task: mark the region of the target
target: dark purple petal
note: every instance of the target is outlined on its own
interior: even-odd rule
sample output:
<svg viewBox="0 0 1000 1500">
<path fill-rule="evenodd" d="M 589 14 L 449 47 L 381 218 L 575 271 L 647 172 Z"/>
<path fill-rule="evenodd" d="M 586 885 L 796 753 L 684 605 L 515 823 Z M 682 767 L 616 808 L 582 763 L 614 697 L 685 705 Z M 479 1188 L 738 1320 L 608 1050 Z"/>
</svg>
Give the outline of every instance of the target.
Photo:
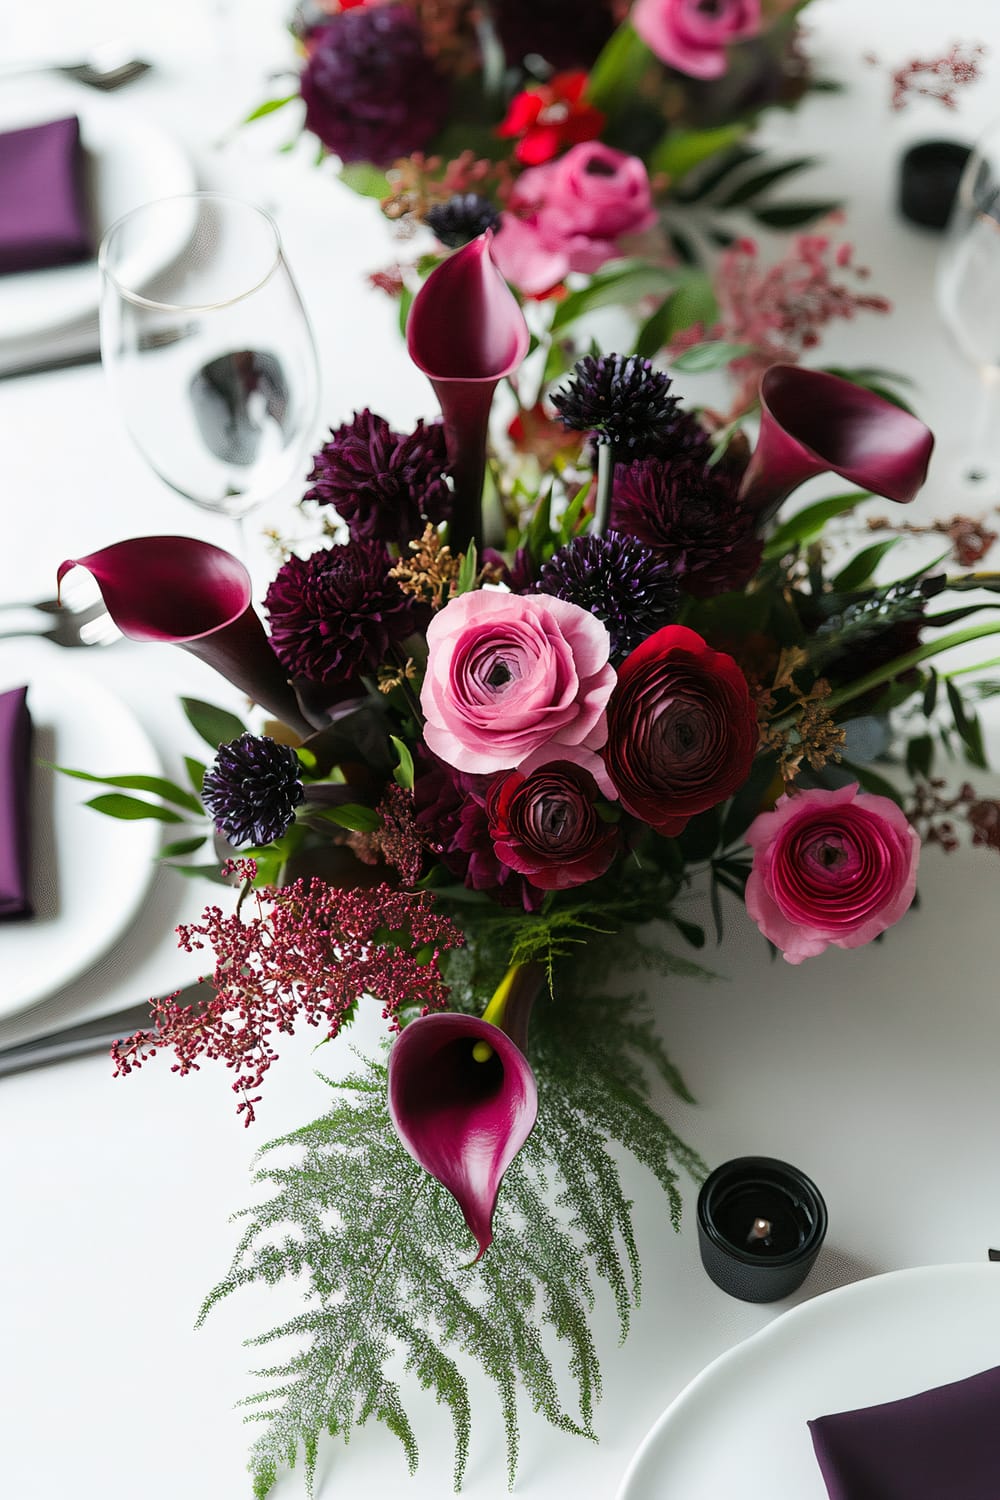
<svg viewBox="0 0 1000 1500">
<path fill-rule="evenodd" d="M 742 483 L 741 497 L 746 505 L 763 518 L 773 513 L 792 490 L 816 474 L 831 471 L 864 489 L 902 504 L 911 501 L 923 484 L 934 443 L 930 430 L 917 418 L 870 391 L 834 375 L 790 365 L 772 365 L 761 381 L 762 420 L 759 438 Z"/>
<path fill-rule="evenodd" d="M 455 491 L 451 539 L 454 551 L 464 550 L 474 538 L 481 544 L 481 502 L 488 422 L 495 386 L 522 363 L 531 338 L 521 310 L 495 263 L 491 249 L 492 235 L 489 231 L 455 253 L 433 271 L 413 302 L 407 326 L 407 345 L 411 359 L 430 380 L 441 406 Z"/>
<path fill-rule="evenodd" d="M 389 1059 L 388 1107 L 395 1129 L 410 1155 L 454 1196 L 478 1245 L 478 1261 L 492 1242 L 492 1221 L 501 1179 L 534 1126 L 537 1110 L 537 1091 L 534 1075 L 523 1053 L 501 1029 L 483 1020 L 456 1013 L 423 1016 L 407 1025 L 394 1042 Z M 476 1043 L 487 1043 L 491 1053 L 485 1061 L 475 1059 Z"/>
<path fill-rule="evenodd" d="M 299 734 L 309 736 L 314 727 L 303 717 L 293 690 L 253 608 L 251 581 L 244 564 L 223 549 L 189 537 L 159 536 L 127 539 L 78 559 L 64 560 L 57 572 L 58 583 L 75 565 L 85 567 L 97 580 L 108 611 L 123 634 L 132 640 L 176 644 L 198 657 Z"/>
</svg>

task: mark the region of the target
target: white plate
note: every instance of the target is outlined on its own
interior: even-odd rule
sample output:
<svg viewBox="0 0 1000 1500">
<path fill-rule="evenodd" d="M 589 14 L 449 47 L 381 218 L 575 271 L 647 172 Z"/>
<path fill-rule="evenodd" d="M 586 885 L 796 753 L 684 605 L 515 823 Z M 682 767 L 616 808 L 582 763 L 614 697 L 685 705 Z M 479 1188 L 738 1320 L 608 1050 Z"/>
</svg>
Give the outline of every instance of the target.
<svg viewBox="0 0 1000 1500">
<path fill-rule="evenodd" d="M 153 878 L 162 825 L 153 821 L 125 822 L 103 816 L 84 803 L 107 789 L 34 765 L 32 785 L 32 897 L 36 915 L 31 920 L 0 923 L 0 1020 L 25 1009 L 79 976 L 116 943 L 139 913 Z M 129 710 L 89 673 L 80 660 L 83 650 L 61 656 L 46 642 L 5 641 L 0 649 L 0 691 L 26 683 L 34 728 L 34 758 L 100 775 L 163 773 L 153 745 Z"/>
<path fill-rule="evenodd" d="M 813 1452 L 807 1419 L 909 1396 L 1000 1364 L 1000 1265 L 985 1263 L 923 1267 L 873 1277 L 802 1303 L 709 1365 L 664 1412 L 635 1455 L 618 1492 L 618 1500 L 826 1500 L 827 1492 Z"/>
<path fill-rule="evenodd" d="M 0 92 L 0 132 L 72 115 L 79 117 L 86 157 L 91 229 L 95 251 L 107 228 L 124 213 L 146 201 L 193 191 L 196 185 L 193 169 L 182 149 L 170 136 L 119 97 L 102 95 L 55 80 L 33 80 L 30 89 L 26 80 L 6 85 Z M 11 340 L 36 335 L 96 316 L 99 298 L 99 277 L 96 258 L 79 264 L 0 277 L 0 339 Z M 184 247 L 181 243 L 150 245 L 146 275 L 167 264 Z"/>
</svg>

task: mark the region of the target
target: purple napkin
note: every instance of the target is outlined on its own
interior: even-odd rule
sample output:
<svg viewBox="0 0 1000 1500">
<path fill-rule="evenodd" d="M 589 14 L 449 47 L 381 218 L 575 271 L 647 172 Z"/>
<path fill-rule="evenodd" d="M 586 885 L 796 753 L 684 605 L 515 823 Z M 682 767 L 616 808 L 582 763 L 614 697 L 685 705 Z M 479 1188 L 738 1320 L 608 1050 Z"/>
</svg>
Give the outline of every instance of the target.
<svg viewBox="0 0 1000 1500">
<path fill-rule="evenodd" d="M 83 188 L 83 156 L 78 118 L 72 117 L 0 134 L 0 274 L 47 268 L 89 259 L 93 251 L 86 218 Z"/>
<path fill-rule="evenodd" d="M 32 916 L 28 885 L 31 721 L 27 705 L 27 687 L 21 687 L 0 694 L 0 920 Z"/>
<path fill-rule="evenodd" d="M 883 1405 L 821 1417 L 808 1423 L 830 1500 L 997 1500 L 1000 1495 L 1000 1366 L 954 1383 Z"/>
</svg>

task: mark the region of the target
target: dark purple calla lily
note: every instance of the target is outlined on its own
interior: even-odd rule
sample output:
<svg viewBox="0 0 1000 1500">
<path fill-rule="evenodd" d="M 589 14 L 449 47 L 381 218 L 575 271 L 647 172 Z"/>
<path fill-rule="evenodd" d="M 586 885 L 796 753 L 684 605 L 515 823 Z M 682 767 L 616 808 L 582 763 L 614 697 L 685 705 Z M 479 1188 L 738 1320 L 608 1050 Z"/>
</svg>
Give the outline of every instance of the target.
<svg viewBox="0 0 1000 1500">
<path fill-rule="evenodd" d="M 304 718 L 294 692 L 254 610 L 250 575 L 238 559 L 216 546 L 186 536 L 134 537 L 80 558 L 63 561 L 57 572 L 58 583 L 75 565 L 85 567 L 98 582 L 107 609 L 123 634 L 132 640 L 176 644 L 213 666 L 219 673 L 300 735 L 309 736 L 314 727 Z"/>
<path fill-rule="evenodd" d="M 536 965 L 513 968 L 488 1009 L 501 1023 L 454 1013 L 422 1016 L 405 1027 L 394 1043 L 389 1059 L 388 1108 L 396 1131 L 411 1156 L 453 1194 L 477 1243 L 479 1260 L 492 1242 L 492 1219 L 502 1177 L 534 1127 L 537 1111 L 537 1090 L 534 1075 L 521 1047 L 508 1035 L 507 1026 L 521 1037 L 526 1035 L 528 1013 L 540 983 Z"/>
<path fill-rule="evenodd" d="M 464 550 L 472 539 L 482 548 L 481 496 L 484 476 L 488 419 L 496 384 L 519 366 L 528 351 L 530 336 L 522 312 L 493 259 L 491 230 L 454 253 L 431 274 L 414 300 L 407 325 L 407 345 L 411 359 L 430 380 L 441 407 L 455 492 L 451 537 L 453 551 Z"/>
<path fill-rule="evenodd" d="M 912 500 L 925 480 L 934 440 L 930 430 L 917 418 L 874 393 L 834 375 L 790 365 L 772 365 L 761 381 L 762 418 L 759 438 L 742 482 L 741 495 L 745 504 L 765 520 L 793 490 L 813 475 L 830 471 L 871 492 L 903 504 Z"/>
</svg>

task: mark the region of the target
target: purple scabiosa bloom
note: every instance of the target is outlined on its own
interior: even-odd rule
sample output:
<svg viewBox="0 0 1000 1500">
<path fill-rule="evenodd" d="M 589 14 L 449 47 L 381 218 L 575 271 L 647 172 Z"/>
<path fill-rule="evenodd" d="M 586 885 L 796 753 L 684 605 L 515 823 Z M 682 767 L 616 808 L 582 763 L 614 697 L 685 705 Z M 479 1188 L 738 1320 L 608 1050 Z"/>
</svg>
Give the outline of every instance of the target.
<svg viewBox="0 0 1000 1500">
<path fill-rule="evenodd" d="M 315 483 L 303 498 L 334 507 L 355 541 L 376 540 L 403 543 L 420 536 L 427 522 L 437 524 L 450 516 L 451 494 L 444 477 L 448 463 L 443 424 L 418 422 L 415 431 L 405 435 L 393 431 L 385 419 L 366 408 L 355 414 L 352 421 L 331 431 L 331 438 L 315 456 L 309 479 Z"/>
<path fill-rule="evenodd" d="M 671 623 L 676 618 L 679 588 L 670 563 L 657 557 L 651 548 L 634 538 L 613 531 L 602 537 L 580 536 L 561 548 L 541 568 L 535 590 L 575 603 L 604 622 L 611 637 L 611 660 L 621 659 L 661 626 Z"/>
<path fill-rule="evenodd" d="M 586 356 L 576 363 L 565 386 L 550 396 L 559 420 L 569 429 L 592 434 L 596 443 L 614 445 L 618 459 L 645 454 L 657 440 L 664 440 L 683 414 L 679 410 L 678 398 L 670 393 L 671 377 L 653 368 L 649 360 L 633 355 L 610 354 L 599 356 Z"/>
<path fill-rule="evenodd" d="M 483 195 L 469 192 L 456 194 L 443 203 L 433 205 L 424 216 L 424 221 L 442 245 L 452 249 L 460 248 L 488 230 L 499 228 L 500 212 L 496 205 Z"/>
<path fill-rule="evenodd" d="M 203 777 L 202 802 L 214 820 L 216 828 L 234 847 L 266 845 L 284 834 L 294 819 L 294 809 L 304 799 L 300 762 L 294 750 L 267 737 L 245 733 L 233 741 L 220 746 L 214 762 Z"/>
<path fill-rule="evenodd" d="M 423 148 L 442 126 L 449 110 L 448 85 L 426 52 L 423 33 L 415 13 L 403 4 L 358 7 L 339 13 L 308 37 L 308 59 L 300 80 L 300 92 L 306 106 L 305 127 L 346 163 L 367 161 L 381 167 Z"/>
<path fill-rule="evenodd" d="M 644 543 L 669 566 L 683 592 L 702 599 L 744 587 L 759 566 L 763 543 L 755 532 L 755 517 L 738 501 L 738 477 L 720 466 L 709 467 L 691 458 L 665 464 L 654 459 L 644 459 L 616 469 L 610 518 L 615 529 Z"/>
<path fill-rule="evenodd" d="M 413 632 L 419 622 L 419 607 L 388 575 L 390 560 L 382 543 L 358 541 L 322 549 L 303 559 L 293 555 L 281 567 L 265 597 L 272 646 L 291 678 L 329 684 L 375 668 L 385 660 L 392 646 Z"/>
</svg>

